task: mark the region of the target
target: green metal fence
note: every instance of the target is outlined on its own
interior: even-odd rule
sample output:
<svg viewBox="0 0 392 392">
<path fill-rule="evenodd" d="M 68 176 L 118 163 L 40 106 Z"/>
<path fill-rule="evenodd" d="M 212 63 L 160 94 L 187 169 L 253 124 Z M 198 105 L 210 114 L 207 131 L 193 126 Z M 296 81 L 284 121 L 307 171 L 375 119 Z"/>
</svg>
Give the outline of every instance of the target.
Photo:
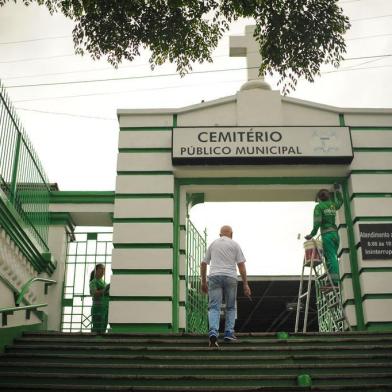
<svg viewBox="0 0 392 392">
<path fill-rule="evenodd" d="M 0 80 L 0 191 L 1 201 L 15 210 L 20 220 L 20 224 L 27 235 L 34 243 L 42 254 L 49 251 L 47 246 L 49 222 L 49 204 L 50 188 L 48 179 L 35 151 L 29 139 L 26 134 L 8 95 Z"/>
<path fill-rule="evenodd" d="M 61 331 L 66 332 L 89 332 L 91 328 L 91 313 L 92 299 L 89 292 L 89 277 L 96 264 L 101 263 L 105 265 L 105 281 L 110 282 L 111 271 L 112 241 L 112 233 L 76 233 L 69 238 L 66 263 L 66 269 L 63 298 Z M 186 289 L 186 302 L 187 332 L 198 333 L 206 333 L 208 329 L 208 318 L 207 314 L 208 302 L 207 296 L 201 293 L 200 286 L 200 261 L 204 256 L 206 249 L 206 238 L 199 233 L 192 223 L 188 219 L 187 226 Z"/>
<path fill-rule="evenodd" d="M 204 333 L 208 332 L 208 317 L 207 313 L 208 307 L 208 300 L 207 295 L 201 293 L 200 268 L 200 262 L 204 257 L 206 250 L 206 232 L 203 237 L 197 230 L 190 220 L 188 218 L 186 228 L 187 238 L 186 251 L 186 331 L 192 333 Z"/>
<path fill-rule="evenodd" d="M 66 265 L 66 271 L 63 297 L 61 330 L 64 332 L 89 332 L 91 329 L 91 314 L 92 298 L 89 291 L 89 282 L 90 274 L 96 264 L 105 264 L 105 281 L 109 284 L 111 275 L 112 237 L 112 233 L 77 233 L 69 237 Z"/>
</svg>

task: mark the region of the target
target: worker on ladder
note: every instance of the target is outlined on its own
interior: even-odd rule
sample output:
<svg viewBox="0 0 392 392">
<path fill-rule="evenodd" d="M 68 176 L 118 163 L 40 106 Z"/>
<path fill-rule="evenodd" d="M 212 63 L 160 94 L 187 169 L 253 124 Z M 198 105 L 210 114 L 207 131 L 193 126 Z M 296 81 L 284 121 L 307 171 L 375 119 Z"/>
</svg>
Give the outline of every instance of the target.
<svg viewBox="0 0 392 392">
<path fill-rule="evenodd" d="M 334 184 L 334 192 L 332 197 L 328 189 L 322 189 L 318 191 L 316 199 L 318 203 L 314 209 L 314 213 L 313 228 L 310 234 L 304 237 L 308 240 L 312 239 L 317 233 L 320 227 L 324 254 L 328 271 L 331 277 L 334 286 L 339 286 L 339 267 L 337 254 L 340 242 L 336 224 L 336 211 L 343 205 L 343 200 L 339 184 Z"/>
</svg>

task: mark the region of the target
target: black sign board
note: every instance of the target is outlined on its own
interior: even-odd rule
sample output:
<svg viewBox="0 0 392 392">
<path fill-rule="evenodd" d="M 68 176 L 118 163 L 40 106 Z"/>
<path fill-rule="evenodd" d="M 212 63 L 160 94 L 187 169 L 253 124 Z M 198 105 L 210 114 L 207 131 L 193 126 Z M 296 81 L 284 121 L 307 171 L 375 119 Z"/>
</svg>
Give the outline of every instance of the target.
<svg viewBox="0 0 392 392">
<path fill-rule="evenodd" d="M 362 257 L 364 260 L 377 259 L 387 259 L 392 260 L 392 224 L 388 223 L 388 224 L 359 224 L 360 237 L 360 241 L 362 253 Z"/>
</svg>

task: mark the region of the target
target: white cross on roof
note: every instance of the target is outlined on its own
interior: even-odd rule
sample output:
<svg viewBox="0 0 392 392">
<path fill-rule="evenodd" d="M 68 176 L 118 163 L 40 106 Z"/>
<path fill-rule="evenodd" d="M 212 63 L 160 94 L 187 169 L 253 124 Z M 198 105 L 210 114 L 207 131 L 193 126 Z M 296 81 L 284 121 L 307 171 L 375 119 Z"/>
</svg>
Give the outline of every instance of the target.
<svg viewBox="0 0 392 392">
<path fill-rule="evenodd" d="M 230 51 L 229 55 L 232 57 L 246 57 L 247 61 L 248 75 L 248 81 L 261 81 L 264 87 L 261 88 L 270 88 L 266 82 L 265 84 L 263 75 L 259 76 L 259 69 L 261 62 L 261 56 L 259 52 L 259 46 L 257 42 L 253 36 L 254 32 L 255 26 L 251 25 L 245 26 L 245 36 L 230 36 Z"/>
</svg>

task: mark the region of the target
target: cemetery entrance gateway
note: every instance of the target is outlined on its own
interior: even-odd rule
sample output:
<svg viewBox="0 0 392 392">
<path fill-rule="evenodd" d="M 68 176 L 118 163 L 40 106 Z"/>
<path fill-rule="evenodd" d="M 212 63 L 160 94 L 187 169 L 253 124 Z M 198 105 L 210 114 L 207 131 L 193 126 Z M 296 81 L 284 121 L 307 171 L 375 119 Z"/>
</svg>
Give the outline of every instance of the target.
<svg viewBox="0 0 392 392">
<path fill-rule="evenodd" d="M 285 192 L 275 192 L 286 187 L 289 195 L 299 196 L 295 182 L 303 178 L 305 185 L 313 184 L 312 194 L 297 200 L 313 200 L 315 191 L 322 185 L 330 185 L 337 179 L 343 184 L 345 203 L 344 213 L 339 214 L 339 233 L 342 243 L 341 258 L 344 305 L 351 325 L 360 330 L 368 328 L 390 328 L 390 289 L 387 278 L 392 272 L 390 261 L 379 259 L 376 264 L 362 257 L 358 228 L 361 222 L 373 223 L 391 221 L 391 205 L 390 201 L 392 160 L 389 150 L 392 146 L 390 137 L 392 112 L 386 109 L 351 109 L 334 107 L 283 96 L 277 91 L 273 91 L 257 72 L 258 59 L 253 56 L 253 27 L 246 27 L 246 37 L 231 37 L 231 55 L 246 55 L 249 67 L 257 73 L 248 72 L 248 79 L 234 95 L 179 108 L 118 109 L 120 130 L 113 226 L 114 236 L 112 295 L 117 299 L 110 303 L 109 320 L 115 331 L 163 333 L 180 332 L 186 330 L 185 287 L 186 215 L 187 195 L 202 194 L 205 201 L 245 200 L 277 200 Z M 132 306 L 137 310 L 132 315 L 122 312 L 123 306 Z M 267 133 L 275 136 L 266 142 L 255 141 Z M 150 281 L 154 281 L 153 290 L 147 288 Z M 135 261 L 131 266 L 128 262 L 129 258 Z"/>
<path fill-rule="evenodd" d="M 298 177 L 265 177 L 261 178 L 254 177 L 250 178 L 181 178 L 176 181 L 178 192 L 178 200 L 181 200 L 179 216 L 184 216 L 192 205 L 205 202 L 295 202 L 306 201 L 314 202 L 315 195 L 320 188 L 327 188 L 332 189 L 332 184 L 337 182 L 343 185 L 344 204 L 337 215 L 337 223 L 342 237 L 339 251 L 340 255 L 344 252 L 347 246 L 345 231 L 346 230 L 345 217 L 348 203 L 347 190 L 347 180 L 343 177 L 324 177 L 320 178 Z M 326 308 L 324 296 L 316 285 L 318 309 L 319 331 L 324 332 L 333 332 L 337 327 L 332 323 L 331 312 Z M 292 258 L 291 263 L 295 263 L 298 267 L 298 274 L 301 270 L 303 258 L 297 260 Z M 180 225 L 180 231 L 179 238 L 185 236 L 186 227 Z M 342 290 L 343 301 L 347 299 L 347 284 Z M 260 247 L 264 246 L 262 241 L 268 241 L 268 238 L 260 239 Z M 219 233 L 209 233 L 214 239 Z M 267 225 L 269 222 L 260 222 L 259 225 Z M 341 324 L 338 328 L 346 328 Z M 302 242 L 297 244 L 302 248 Z M 226 217 L 230 221 L 230 214 Z M 235 228 L 236 232 L 241 228 Z M 291 329 L 294 330 L 294 322 Z M 297 301 L 296 296 L 293 301 Z"/>
</svg>

